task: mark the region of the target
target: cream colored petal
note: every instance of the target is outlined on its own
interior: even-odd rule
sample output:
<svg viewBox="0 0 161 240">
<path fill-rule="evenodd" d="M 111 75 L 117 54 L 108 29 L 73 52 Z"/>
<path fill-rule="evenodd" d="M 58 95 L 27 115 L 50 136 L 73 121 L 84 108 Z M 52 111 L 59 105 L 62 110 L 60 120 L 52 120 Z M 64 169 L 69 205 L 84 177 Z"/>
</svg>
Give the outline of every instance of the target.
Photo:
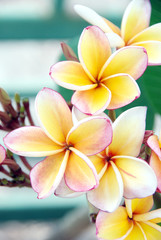
<svg viewBox="0 0 161 240">
<path fill-rule="evenodd" d="M 114 75 L 121 73 L 122 74 L 127 74 L 129 75 L 136 80 L 143 74 L 147 66 L 148 62 L 148 57 L 146 51 L 143 47 L 135 46 L 126 46 L 128 47 L 124 47 L 114 52 L 106 62 L 102 68 L 101 70 L 98 78 L 102 81 L 108 77 Z"/>
<path fill-rule="evenodd" d="M 118 74 L 105 78 L 107 79 L 103 81 L 103 83 L 110 91 L 111 93 L 111 100 L 108 106 L 107 105 L 107 109 L 116 109 L 124 106 L 130 103 L 136 99 L 140 96 L 140 90 L 136 82 L 130 75 L 126 74 Z"/>
<path fill-rule="evenodd" d="M 93 89 L 86 91 L 76 91 L 73 95 L 71 100 L 73 105 L 81 111 L 86 114 L 93 115 L 91 114 L 95 115 L 99 114 L 105 110 L 109 104 L 111 99 L 111 92 L 107 88 L 105 85 L 101 84 L 99 86 Z"/>
<path fill-rule="evenodd" d="M 136 158 L 128 156 L 118 156 L 113 158 L 114 161 L 119 170 L 123 180 L 124 188 L 124 197 L 127 198 L 143 198 L 153 194 L 156 191 L 157 183 L 156 175 L 152 169 L 145 161 L 138 158 Z"/>
<path fill-rule="evenodd" d="M 124 47 L 125 46 L 125 42 L 124 41 L 118 34 L 110 32 L 111 33 L 106 33 L 106 35 L 109 41 L 111 48 L 117 48 Z"/>
<path fill-rule="evenodd" d="M 133 44 L 132 46 L 140 46 L 146 49 L 148 56 L 148 65 L 161 65 L 161 41 L 146 41 L 142 42 L 138 42 Z"/>
<path fill-rule="evenodd" d="M 143 221 L 141 222 L 151 221 L 151 220 L 155 222 L 156 219 L 158 220 L 156 222 L 161 222 L 161 209 L 155 209 L 157 210 L 152 210 L 152 211 L 140 214 L 134 214 L 133 219 L 136 221 Z M 160 228 L 161 230 L 161 227 Z"/>
<path fill-rule="evenodd" d="M 45 132 L 48 136 L 50 138 L 55 142 L 61 145 L 65 144 L 66 140 L 66 137 L 69 131 L 72 127 L 73 125 L 71 112 L 67 104 L 61 95 L 57 92 L 53 90 L 48 88 L 45 88 L 39 92 L 36 98 L 35 105 L 37 113 L 38 118 L 41 125 Z"/>
<path fill-rule="evenodd" d="M 121 34 L 127 44 L 129 40 L 138 33 L 140 32 L 149 26 L 150 19 L 151 13 L 151 5 L 149 0 L 132 0 L 127 7 L 124 13 L 121 25 Z"/>
<path fill-rule="evenodd" d="M 121 176 L 117 168 L 113 162 L 109 163 L 107 168 L 99 183 L 99 186 L 93 190 L 88 192 L 87 195 L 88 201 L 97 208 L 102 210 L 105 211 L 112 212 L 116 210 L 120 204 L 123 196 L 123 184 Z"/>
<path fill-rule="evenodd" d="M 55 189 L 56 189 L 60 182 L 63 177 L 66 167 L 69 155 L 69 151 L 65 151 L 67 152 L 60 153 L 53 156 L 48 157 L 34 166 L 34 167 L 31 171 L 30 175 L 32 188 L 38 193 L 38 198 L 43 198 L 47 197 L 52 193 L 54 193 Z"/>
<path fill-rule="evenodd" d="M 147 107 L 135 107 L 125 111 L 121 114 L 119 116 L 115 121 L 113 124 L 113 138 L 112 142 L 108 148 L 108 154 L 111 156 L 121 155 L 138 156 L 143 141 L 145 129 L 146 108 Z"/>
<path fill-rule="evenodd" d="M 108 240 L 112 240 L 119 239 L 119 240 L 126 239 L 127 236 L 129 235 L 133 228 L 133 221 L 129 220 L 128 217 L 126 210 L 124 207 L 118 207 L 117 210 L 111 213 L 100 211 L 96 219 L 96 232 L 98 239 Z"/>
<path fill-rule="evenodd" d="M 75 148 L 87 155 L 90 156 L 98 153 L 105 149 L 111 142 L 112 140 L 112 128 L 110 119 L 99 116 L 92 116 L 94 117 L 87 118 L 80 121 L 72 128 L 67 137 L 67 143 L 69 146 L 71 145 Z"/>
<path fill-rule="evenodd" d="M 108 39 L 103 31 L 99 28 L 95 26 L 90 26 L 86 28 L 85 28 L 81 35 L 78 45 L 78 53 L 80 61 L 83 67 L 87 74 L 90 78 L 92 80 L 96 83 L 100 71 L 102 67 L 105 63 L 111 54 L 111 50 L 110 45 Z"/>
<path fill-rule="evenodd" d="M 40 127 L 26 126 L 27 127 L 22 127 L 15 130 L 11 132 L 4 138 L 4 142 L 5 144 L 8 149 L 16 154 L 24 156 L 37 157 L 42 157 L 56 154 L 57 153 L 63 151 L 63 147 L 59 145 L 52 141 L 44 132 Z"/>
</svg>

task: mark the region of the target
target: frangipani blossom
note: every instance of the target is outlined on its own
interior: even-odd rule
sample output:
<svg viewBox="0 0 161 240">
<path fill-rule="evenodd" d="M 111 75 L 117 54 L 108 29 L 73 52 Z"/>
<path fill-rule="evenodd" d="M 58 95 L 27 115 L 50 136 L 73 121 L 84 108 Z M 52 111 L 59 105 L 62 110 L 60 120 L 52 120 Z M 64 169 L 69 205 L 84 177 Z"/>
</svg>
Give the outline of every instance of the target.
<svg viewBox="0 0 161 240">
<path fill-rule="evenodd" d="M 108 118 L 95 116 L 81 121 L 77 124 L 73 126 L 72 119 L 72 114 L 65 101 L 60 94 L 48 88 L 45 88 L 38 93 L 35 101 L 36 111 L 41 127 L 30 126 L 22 127 L 11 132 L 4 139 L 5 145 L 14 153 L 25 156 L 40 157 L 48 156 L 44 160 L 36 164 L 34 168 L 32 169 L 30 174 L 32 187 L 38 194 L 38 198 L 43 198 L 53 193 L 58 186 L 63 177 L 67 185 L 70 188 L 75 191 L 87 191 L 97 186 L 98 184 L 98 179 L 96 171 L 92 163 L 87 156 L 95 154 L 101 151 L 111 143 L 112 135 L 112 131 L 111 124 Z"/>
<path fill-rule="evenodd" d="M 161 192 L 161 134 L 160 132 L 160 136 L 158 139 L 157 135 L 153 135 L 148 138 L 147 143 L 148 145 L 152 150 L 149 163 L 150 165 L 153 169 L 156 175 L 158 183 L 158 191 Z"/>
<path fill-rule="evenodd" d="M 124 240 L 122 239 L 129 240 L 161 240 L 161 227 L 157 223 L 161 223 L 161 209 L 150 211 L 153 205 L 153 200 L 152 196 L 150 196 L 142 199 L 125 200 L 126 207 L 120 206 L 117 210 L 112 213 L 109 213 L 101 211 L 98 214 L 96 220 L 96 231 L 98 239 L 103 240 Z"/>
<path fill-rule="evenodd" d="M 155 24 L 149 27 L 150 18 L 151 14 L 151 5 L 149 0 L 132 0 L 127 7 L 122 18 L 121 29 L 120 29 L 111 22 L 101 16 L 91 9 L 87 7 L 80 5 L 75 5 L 74 9 L 80 16 L 93 25 L 99 26 L 102 30 L 106 33 L 112 47 L 136 46 L 141 46 L 145 48 L 148 54 L 148 61 L 149 65 L 161 65 L 161 23 Z"/>
<path fill-rule="evenodd" d="M 123 196 L 130 199 L 133 198 L 141 198 L 146 197 L 154 193 L 156 189 L 157 185 L 157 180 L 154 172 L 150 166 L 143 160 L 136 157 L 139 155 L 141 146 L 144 138 L 145 129 L 146 107 L 135 107 L 124 112 L 117 118 L 113 124 L 113 138 L 112 142 L 103 152 L 98 154 L 90 157 L 90 159 L 93 163 L 97 171 L 100 180 L 98 187 L 92 190 L 87 192 L 87 198 L 89 202 L 99 209 L 110 212 L 114 211 L 120 204 Z M 56 191 L 56 195 L 63 197 L 74 197 L 78 195 L 73 192 L 66 187 L 63 180 L 60 185 Z"/>
<path fill-rule="evenodd" d="M 6 157 L 6 151 L 4 147 L 0 144 L 0 164 L 2 164 Z"/>
<path fill-rule="evenodd" d="M 50 72 L 51 78 L 58 84 L 66 88 L 77 91 L 72 95 L 71 103 L 84 113 L 89 114 L 98 114 L 106 109 L 115 109 L 128 104 L 140 96 L 140 90 L 135 80 L 141 76 L 147 67 L 147 54 L 144 48 L 140 47 L 126 47 L 119 50 L 112 54 L 108 39 L 103 31 L 99 28 L 95 26 L 91 26 L 84 29 L 80 38 L 78 46 L 78 53 L 80 62 L 70 61 L 65 61 L 59 62 L 51 67 Z"/>
</svg>

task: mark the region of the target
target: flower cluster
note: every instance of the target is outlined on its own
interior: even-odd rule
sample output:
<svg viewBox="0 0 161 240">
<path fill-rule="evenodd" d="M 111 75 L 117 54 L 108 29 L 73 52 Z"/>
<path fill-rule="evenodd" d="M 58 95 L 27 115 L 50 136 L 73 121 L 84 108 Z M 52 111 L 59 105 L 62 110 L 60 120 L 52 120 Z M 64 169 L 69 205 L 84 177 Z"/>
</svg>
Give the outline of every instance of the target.
<svg viewBox="0 0 161 240">
<path fill-rule="evenodd" d="M 157 223 L 161 222 L 161 209 L 150 211 L 153 205 L 153 195 L 156 191 L 161 193 L 161 139 L 154 135 L 152 131 L 146 131 L 146 107 L 142 106 L 130 108 L 115 118 L 114 110 L 129 104 L 140 96 L 140 90 L 136 81 L 144 72 L 148 65 L 161 65 L 161 23 L 149 27 L 151 8 L 149 0 L 132 0 L 125 11 L 120 29 L 113 24 L 85 6 L 75 5 L 76 12 L 92 24 L 83 30 L 78 43 L 78 58 L 68 45 L 62 43 L 62 48 L 67 60 L 56 63 L 50 69 L 50 75 L 53 81 L 63 87 L 74 91 L 70 107 L 59 93 L 49 88 L 43 88 L 35 98 L 35 110 L 40 126 L 35 126 L 31 119 L 31 115 L 27 114 L 30 121 L 30 126 L 25 126 L 24 122 L 20 124 L 18 113 L 9 121 L 10 125 L 5 125 L 6 121 L 3 122 L 4 126 L 9 132 L 4 139 L 4 144 L 10 152 L 21 156 L 22 161 L 30 169 L 24 157 L 45 157 L 45 159 L 37 163 L 30 171 L 31 186 L 38 195 L 38 198 L 45 198 L 52 194 L 62 197 L 75 197 L 86 193 L 88 202 L 100 211 L 95 214 L 96 220 L 97 237 L 101 240 L 130 239 L 148 240 L 153 239 L 161 239 L 161 228 Z M 6 173 L 2 165 L 6 163 L 13 170 L 17 166 L 14 158 L 10 159 L 1 145 L 0 147 L 0 171 Z M 28 184 L 29 177 L 21 170 L 21 176 L 24 176 L 24 183 Z M 13 120 L 17 122 L 17 127 L 9 129 L 13 124 Z M 10 101 L 5 106 L 11 105 Z M 107 108 L 108 115 L 104 112 Z M 21 184 L 19 178 L 17 183 Z M 6 111 L 5 116 L 8 116 Z"/>
</svg>

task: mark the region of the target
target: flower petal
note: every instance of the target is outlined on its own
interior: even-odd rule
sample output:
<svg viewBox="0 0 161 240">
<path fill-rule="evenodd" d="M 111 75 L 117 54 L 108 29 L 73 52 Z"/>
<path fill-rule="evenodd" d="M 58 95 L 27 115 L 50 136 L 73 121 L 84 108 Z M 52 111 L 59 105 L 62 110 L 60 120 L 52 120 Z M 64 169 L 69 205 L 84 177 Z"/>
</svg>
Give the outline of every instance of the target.
<svg viewBox="0 0 161 240">
<path fill-rule="evenodd" d="M 140 46 L 145 48 L 147 52 L 148 56 L 148 65 L 161 65 L 161 42 L 159 41 L 146 41 L 142 42 L 135 43 L 131 46 Z"/>
<path fill-rule="evenodd" d="M 154 223 L 157 218 L 157 221 L 155 222 L 161 222 L 161 209 L 157 209 L 149 212 L 148 212 L 140 214 L 135 214 L 133 217 L 135 221 L 140 221 L 144 222 L 154 220 Z"/>
<path fill-rule="evenodd" d="M 74 191 L 81 192 L 85 192 L 98 186 L 98 176 L 95 168 L 94 167 L 94 166 L 87 156 L 80 152 L 76 149 L 74 148 L 70 148 L 71 152 L 69 158 L 67 166 L 65 173 L 65 182 L 70 189 Z"/>
<path fill-rule="evenodd" d="M 153 196 L 148 196 L 148 197 L 140 199 L 136 198 L 137 199 L 125 199 L 126 208 L 129 216 L 131 219 L 133 214 L 138 214 L 145 213 L 149 211 L 150 211 L 153 206 Z"/>
<path fill-rule="evenodd" d="M 159 143 L 159 139 L 158 139 L 157 135 L 153 135 L 149 137 L 147 141 L 148 146 L 154 151 L 156 155 L 158 155 L 159 158 L 161 158 L 161 151 Z"/>
<path fill-rule="evenodd" d="M 108 148 L 107 150 L 110 155 L 110 156 L 123 155 L 135 156 L 136 157 L 140 153 L 140 149 L 143 141 L 145 130 L 145 129 L 146 107 L 134 107 L 120 114 L 113 124 L 113 138 L 112 142 Z"/>
<path fill-rule="evenodd" d="M 81 64 L 79 62 L 71 61 L 61 61 L 63 62 L 59 62 L 53 65 L 50 70 L 50 75 L 53 80 L 59 85 L 68 89 L 75 90 L 81 90 L 79 91 L 90 89 L 94 87 L 96 87 L 95 86 L 83 69 Z"/>
<path fill-rule="evenodd" d="M 6 152 L 5 148 L 1 145 L 0 146 L 0 164 L 2 164 L 6 157 Z"/>
<path fill-rule="evenodd" d="M 110 119 L 108 118 L 103 117 L 99 116 L 94 116 L 82 120 L 80 121 L 72 128 L 67 137 L 67 143 L 68 145 L 72 145 L 81 152 L 89 156 L 89 155 L 93 155 L 100 152 L 104 149 L 111 143 L 112 139 L 112 128 Z"/>
<path fill-rule="evenodd" d="M 15 130 L 11 132 L 4 138 L 4 142 L 7 148 L 11 151 L 19 155 L 26 156 L 36 157 L 40 157 L 52 155 L 57 153 L 63 151 L 62 146 L 58 145 L 51 140 L 44 132 L 40 127 L 26 126 L 27 127 L 22 127 Z"/>
<path fill-rule="evenodd" d="M 109 41 L 111 48 L 117 48 L 120 47 L 118 48 L 123 47 L 125 46 L 125 42 L 124 41 L 118 34 L 110 32 L 111 33 L 106 33 L 106 35 Z"/>
<path fill-rule="evenodd" d="M 86 28 L 85 28 L 81 35 L 78 46 L 78 53 L 80 61 L 84 69 L 90 78 L 91 79 L 96 83 L 97 78 L 100 71 L 102 67 L 107 60 L 111 54 L 111 50 L 110 45 L 108 39 L 105 34 L 101 29 L 96 26 L 90 26 Z"/>
<path fill-rule="evenodd" d="M 158 186 L 157 186 L 160 191 L 161 191 L 161 161 L 157 155 L 156 156 L 155 152 L 152 151 L 150 158 L 150 162 L 149 163 L 152 168 L 153 169 L 155 173 L 157 178 Z"/>
<path fill-rule="evenodd" d="M 100 181 L 99 186 L 91 191 L 90 190 L 87 194 L 88 201 L 95 206 L 95 207 L 104 211 L 112 212 L 116 210 L 120 203 L 122 199 L 123 195 L 123 184 L 121 176 L 117 168 L 113 162 L 109 163 L 107 169 L 104 174 Z"/>
<path fill-rule="evenodd" d="M 141 198 L 146 197 L 153 194 L 155 192 L 157 185 L 157 180 L 155 174 L 152 169 L 145 161 L 138 158 L 126 156 L 118 156 L 116 157 L 115 158 L 115 163 L 119 170 L 123 180 L 124 186 L 124 197 L 127 198 Z"/>
<path fill-rule="evenodd" d="M 133 227 L 132 231 L 130 233 L 126 238 L 126 240 L 147 240 L 146 236 L 144 232 L 139 223 L 138 223 L 134 221 L 133 224 L 134 224 Z"/>
<path fill-rule="evenodd" d="M 89 158 L 92 162 L 96 170 L 99 177 L 99 179 L 101 179 L 107 168 L 108 164 L 103 157 L 101 157 L 98 155 L 92 155 L 94 156 L 90 156 Z"/>
<path fill-rule="evenodd" d="M 132 0 L 128 5 L 124 13 L 121 25 L 121 34 L 124 39 L 126 43 L 134 36 L 149 26 L 150 19 L 151 13 L 151 5 L 149 0 Z"/>
<path fill-rule="evenodd" d="M 122 207 L 118 207 L 117 210 L 111 213 L 109 213 L 101 211 L 98 214 L 96 219 L 96 223 L 97 235 L 98 239 L 110 240 L 119 239 L 119 240 L 126 239 L 126 238 L 132 230 L 133 228 L 133 221 L 129 220 L 128 217 L 126 210 L 126 208 Z"/>
<path fill-rule="evenodd" d="M 110 103 L 107 108 L 108 109 L 114 109 L 119 108 L 126 105 L 130 103 L 134 100 L 137 99 L 140 95 L 140 90 L 136 82 L 130 75 L 126 74 L 118 74 L 109 77 L 105 80 L 103 82 L 104 85 L 110 90 L 111 94 L 111 99 Z"/>
<path fill-rule="evenodd" d="M 110 26 L 109 27 L 106 21 L 105 21 L 103 17 L 102 17 L 98 14 L 92 9 L 88 7 L 82 5 L 76 4 L 75 6 L 74 4 L 74 9 L 78 15 L 79 15 L 88 22 L 93 25 L 97 26 L 105 32 L 112 32 L 112 30 Z"/>
<path fill-rule="evenodd" d="M 101 84 L 100 85 L 93 89 L 86 91 L 76 91 L 73 95 L 71 100 L 73 105 L 81 111 L 86 114 L 99 114 L 105 110 L 109 104 L 111 99 L 111 92 L 107 89 L 105 85 Z"/>
<path fill-rule="evenodd" d="M 52 193 L 54 193 L 55 189 L 56 189 L 60 182 L 63 177 L 67 163 L 69 155 L 69 151 L 64 152 L 46 158 L 42 161 L 35 165 L 33 169 L 31 170 L 30 175 L 32 188 L 38 193 L 38 198 L 44 198 L 48 196 Z"/>
<path fill-rule="evenodd" d="M 65 183 L 65 181 L 63 177 L 60 183 L 56 189 L 54 194 L 59 197 L 66 198 L 72 198 L 81 196 L 83 194 L 85 193 L 72 191 L 69 187 L 68 189 L 68 187 Z"/>
<path fill-rule="evenodd" d="M 127 74 L 134 78 L 135 80 L 139 78 L 144 72 L 147 66 L 148 62 L 148 57 L 145 49 L 141 47 L 135 46 L 127 46 L 129 47 L 124 47 L 117 51 L 113 53 L 110 57 L 106 62 L 102 68 L 99 75 L 99 79 L 102 81 L 109 76 L 114 75 L 119 73 L 126 74 Z"/>
<path fill-rule="evenodd" d="M 140 32 L 130 40 L 128 44 L 130 44 L 130 45 L 134 43 L 148 41 L 161 41 L 161 23 L 156 23 L 158 24 L 155 24 L 151 26 Z"/>
<path fill-rule="evenodd" d="M 57 92 L 51 89 L 45 88 L 39 92 L 36 98 L 36 102 L 35 103 L 36 105 L 37 115 L 39 118 L 40 123 L 48 137 L 52 139 L 55 142 L 61 145 L 62 145 L 66 142 L 66 138 L 67 134 L 73 125 L 71 112 L 67 104 L 61 95 Z"/>
<path fill-rule="evenodd" d="M 148 240 L 157 240 L 161 239 L 161 228 L 160 226 L 156 224 L 152 224 L 154 226 L 150 226 L 151 224 L 150 222 L 144 222 L 146 223 L 141 222 L 138 224 L 140 224 L 142 228 L 145 233 L 146 236 Z"/>
</svg>

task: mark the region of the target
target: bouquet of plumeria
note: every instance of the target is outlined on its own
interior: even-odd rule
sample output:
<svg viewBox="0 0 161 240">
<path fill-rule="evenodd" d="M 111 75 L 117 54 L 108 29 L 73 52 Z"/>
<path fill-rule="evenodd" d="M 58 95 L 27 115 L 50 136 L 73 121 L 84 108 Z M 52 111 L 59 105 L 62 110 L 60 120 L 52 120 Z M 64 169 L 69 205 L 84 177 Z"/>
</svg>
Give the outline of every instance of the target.
<svg viewBox="0 0 161 240">
<path fill-rule="evenodd" d="M 1 130 L 10 132 L 4 137 L 4 144 L 6 148 L 0 145 L 0 171 L 11 178 L 8 179 L 0 179 L 0 185 L 9 187 L 22 186 L 32 187 L 34 191 L 38 193 L 38 198 L 45 198 L 52 194 L 67 198 L 75 197 L 85 194 L 90 205 L 92 222 L 96 224 L 96 234 L 99 240 L 108 240 L 121 239 L 132 240 L 136 239 L 143 240 L 161 239 L 161 227 L 157 224 L 161 222 L 161 209 L 151 210 L 153 206 L 153 193 L 160 195 L 161 189 L 161 137 L 158 138 L 152 130 L 146 130 L 146 106 L 139 106 L 126 110 L 116 117 L 115 110 L 129 104 L 140 96 L 140 90 L 136 80 L 142 76 L 148 65 L 161 65 L 161 23 L 149 26 L 151 7 L 149 0 L 132 0 L 126 9 L 122 20 L 121 29 L 89 8 L 81 5 L 75 5 L 75 10 L 78 14 L 91 24 L 83 30 L 78 42 L 78 57 L 67 44 L 62 43 L 62 49 L 66 59 L 53 65 L 50 69 L 50 75 L 53 81 L 63 87 L 74 91 L 71 102 L 67 103 L 59 93 L 51 89 L 44 87 L 37 95 L 35 101 L 35 110 L 40 126 L 35 126 L 31 116 L 28 98 L 21 101 L 19 94 L 15 95 L 16 109 L 12 104 L 11 100 L 4 90 L 0 88 L 0 100 L 4 110 L 0 112 Z M 32 168 L 25 157 L 46 157 Z M 16 154 L 31 173 L 26 174 L 16 161 Z M 27 119 L 29 124 L 25 125 Z"/>
</svg>

